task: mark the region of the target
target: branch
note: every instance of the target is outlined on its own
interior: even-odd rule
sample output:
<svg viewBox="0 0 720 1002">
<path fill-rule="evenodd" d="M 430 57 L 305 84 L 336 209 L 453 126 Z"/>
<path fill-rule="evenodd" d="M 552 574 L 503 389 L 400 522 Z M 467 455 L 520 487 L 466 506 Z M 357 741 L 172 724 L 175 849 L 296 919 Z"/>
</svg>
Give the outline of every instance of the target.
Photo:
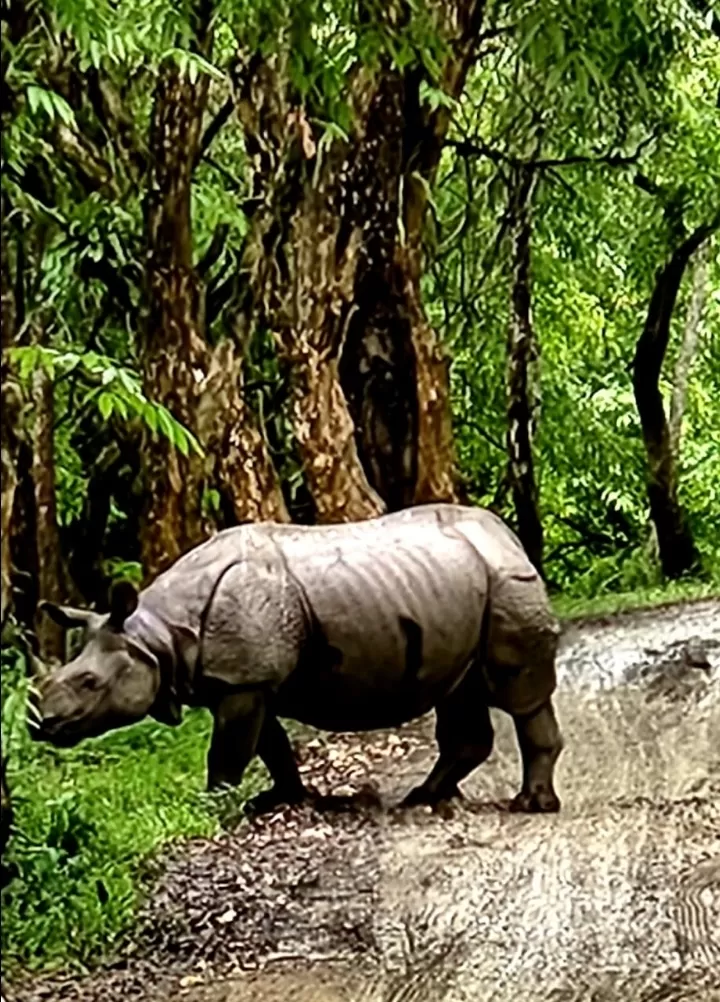
<svg viewBox="0 0 720 1002">
<path fill-rule="evenodd" d="M 195 167 L 200 162 L 218 134 L 231 116 L 235 107 L 235 102 L 232 95 L 226 99 L 226 100 L 214 117 L 202 136 L 195 162 Z"/>
<path fill-rule="evenodd" d="M 88 98 L 97 118 L 120 160 L 125 166 L 129 173 L 136 181 L 145 175 L 148 165 L 148 155 L 143 143 L 136 133 L 135 122 L 126 109 L 127 103 L 110 79 L 93 70 L 88 73 Z"/>
<path fill-rule="evenodd" d="M 225 248 L 230 229 L 229 223 L 220 223 L 216 227 L 206 252 L 198 262 L 196 268 L 198 275 L 202 278 L 204 278 L 220 258 Z"/>
<path fill-rule="evenodd" d="M 120 195 L 110 166 L 105 159 L 100 156 L 95 148 L 83 135 L 64 124 L 60 124 L 55 130 L 55 134 L 59 149 L 67 159 L 71 161 L 76 170 L 78 178 L 87 194 L 104 189 L 109 189 L 110 194 L 116 198 Z"/>
<path fill-rule="evenodd" d="M 447 145 L 455 149 L 460 156 L 483 156 L 498 164 L 504 163 L 514 167 L 529 170 L 541 170 L 586 164 L 595 165 L 619 166 L 623 167 L 636 163 L 645 148 L 657 138 L 657 130 L 640 142 L 632 154 L 625 155 L 608 153 L 595 156 L 577 155 L 561 158 L 533 159 L 527 160 L 509 155 L 484 143 L 465 140 L 447 140 Z"/>
<path fill-rule="evenodd" d="M 706 19 L 709 13 L 711 16 L 710 23 L 708 24 L 709 30 L 720 39 L 720 15 L 709 0 L 690 0 L 692 6 L 702 17 L 704 22 L 707 24 Z"/>
<path fill-rule="evenodd" d="M 675 250 L 667 263 L 657 274 L 643 331 L 637 343 L 633 367 L 633 379 L 636 395 L 639 399 L 641 422 L 645 425 L 646 409 L 654 416 L 658 405 L 662 410 L 662 401 L 657 386 L 669 336 L 669 329 L 681 281 L 686 267 L 691 257 L 712 233 L 720 228 L 720 208 L 710 221 L 697 227 Z"/>
<path fill-rule="evenodd" d="M 667 193 L 663 187 L 643 173 L 637 172 L 633 179 L 634 185 L 647 193 L 657 197 L 665 197 Z"/>
</svg>

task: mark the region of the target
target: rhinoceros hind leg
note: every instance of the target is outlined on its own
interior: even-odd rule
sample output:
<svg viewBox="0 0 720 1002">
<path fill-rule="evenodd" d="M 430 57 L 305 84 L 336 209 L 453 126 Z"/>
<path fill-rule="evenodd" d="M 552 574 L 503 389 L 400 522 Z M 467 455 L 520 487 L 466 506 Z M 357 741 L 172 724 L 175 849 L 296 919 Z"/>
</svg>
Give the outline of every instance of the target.
<svg viewBox="0 0 720 1002">
<path fill-rule="evenodd" d="M 273 780 L 273 786 L 259 794 L 248 803 L 249 812 L 255 814 L 265 813 L 283 805 L 298 804 L 311 798 L 311 794 L 303 785 L 287 734 L 277 718 L 267 713 L 258 739 L 257 752 L 267 768 Z"/>
<path fill-rule="evenodd" d="M 459 783 L 488 758 L 492 750 L 494 734 L 487 705 L 484 700 L 479 678 L 472 667 L 459 686 L 437 706 L 436 737 L 440 752 L 439 757 L 431 772 L 424 782 L 410 792 L 403 802 L 405 806 L 420 804 L 434 804 L 460 796 Z"/>
<path fill-rule="evenodd" d="M 511 810 L 521 812 L 536 812 L 551 813 L 560 810 L 560 803 L 553 786 L 553 770 L 563 746 L 563 742 L 550 699 L 532 714 L 513 717 L 523 761 L 523 788 L 511 803 Z"/>
</svg>

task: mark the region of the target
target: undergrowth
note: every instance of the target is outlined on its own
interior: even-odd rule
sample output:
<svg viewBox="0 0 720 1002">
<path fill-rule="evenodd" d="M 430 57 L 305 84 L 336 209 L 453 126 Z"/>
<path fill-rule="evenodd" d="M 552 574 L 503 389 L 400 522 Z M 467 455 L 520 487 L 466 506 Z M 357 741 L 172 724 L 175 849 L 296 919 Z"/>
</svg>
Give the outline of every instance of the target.
<svg viewBox="0 0 720 1002">
<path fill-rule="evenodd" d="M 114 946 L 129 928 L 136 913 L 151 860 L 169 839 L 212 834 L 229 818 L 237 821 L 243 801 L 261 786 L 261 767 L 252 768 L 238 793 L 211 796 L 204 792 L 205 760 L 211 724 L 209 713 L 190 710 L 179 728 L 169 728 L 149 721 L 63 751 L 31 741 L 24 723 L 24 683 L 18 678 L 16 663 L 3 656 L 3 745 L 14 814 L 14 829 L 5 861 L 15 874 L 2 896 L 2 947 L 4 972 L 60 966 L 83 968 Z"/>
</svg>

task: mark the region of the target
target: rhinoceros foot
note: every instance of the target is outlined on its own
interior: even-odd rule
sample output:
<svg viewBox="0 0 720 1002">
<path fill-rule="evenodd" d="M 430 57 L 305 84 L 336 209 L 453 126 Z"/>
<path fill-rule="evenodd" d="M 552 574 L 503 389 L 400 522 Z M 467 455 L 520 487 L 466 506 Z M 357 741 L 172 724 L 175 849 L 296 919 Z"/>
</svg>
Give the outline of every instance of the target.
<svg viewBox="0 0 720 1002">
<path fill-rule="evenodd" d="M 246 806 L 246 812 L 254 816 L 271 812 L 280 807 L 294 806 L 314 800 L 314 795 L 303 786 L 292 790 L 284 789 L 276 785 L 264 791 L 249 801 Z"/>
<path fill-rule="evenodd" d="M 439 789 L 434 789 L 425 784 L 421 784 L 410 791 L 410 792 L 404 799 L 401 806 L 406 807 L 410 807 L 422 805 L 431 806 L 436 806 L 441 803 L 454 799 L 462 799 L 462 794 L 459 788 L 456 784 L 452 786 Z"/>
<path fill-rule="evenodd" d="M 510 811 L 520 813 L 557 813 L 560 809 L 560 803 L 559 799 L 553 790 L 542 789 L 534 792 L 521 792 L 510 802 Z"/>
</svg>

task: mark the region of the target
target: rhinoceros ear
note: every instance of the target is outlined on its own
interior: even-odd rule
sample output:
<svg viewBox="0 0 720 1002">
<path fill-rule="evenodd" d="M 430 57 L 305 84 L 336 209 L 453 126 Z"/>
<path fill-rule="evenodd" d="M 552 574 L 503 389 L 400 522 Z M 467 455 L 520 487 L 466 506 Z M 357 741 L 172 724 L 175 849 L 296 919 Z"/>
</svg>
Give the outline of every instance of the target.
<svg viewBox="0 0 720 1002">
<path fill-rule="evenodd" d="M 41 601 L 38 605 L 38 610 L 49 615 L 54 622 L 66 629 L 72 629 L 80 626 L 87 627 L 96 615 L 96 614 L 89 610 L 78 609 L 68 606 L 61 605 L 48 601 Z"/>
<path fill-rule="evenodd" d="M 135 610 L 138 604 L 138 591 L 130 581 L 118 581 L 113 584 L 110 591 L 110 613 L 109 624 L 113 630 L 121 630 L 125 621 Z"/>
</svg>

